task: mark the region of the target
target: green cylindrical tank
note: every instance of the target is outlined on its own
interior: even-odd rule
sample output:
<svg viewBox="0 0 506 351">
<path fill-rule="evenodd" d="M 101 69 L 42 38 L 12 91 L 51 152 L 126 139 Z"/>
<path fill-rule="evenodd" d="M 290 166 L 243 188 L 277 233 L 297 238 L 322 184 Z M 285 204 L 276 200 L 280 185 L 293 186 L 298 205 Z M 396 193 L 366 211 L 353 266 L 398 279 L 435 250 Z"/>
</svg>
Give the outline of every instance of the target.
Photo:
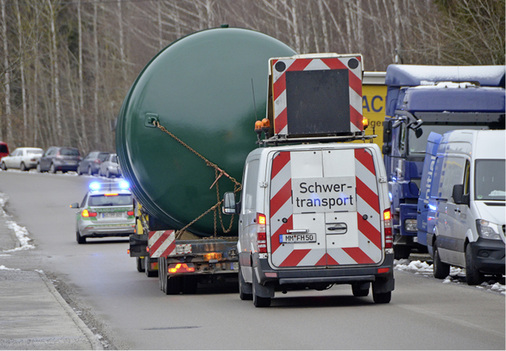
<svg viewBox="0 0 506 351">
<path fill-rule="evenodd" d="M 235 28 L 215 28 L 194 33 L 174 42 L 155 56 L 140 74 L 130 89 L 119 113 L 116 130 L 116 149 L 125 178 L 129 181 L 134 195 L 151 216 L 164 223 L 167 229 L 181 229 L 204 213 L 221 199 L 225 191 L 234 191 L 234 183 L 224 176 L 211 188 L 216 179 L 215 169 L 195 154 L 193 150 L 237 180 L 242 181 L 242 171 L 247 154 L 256 147 L 256 136 L 253 129 L 255 120 L 265 117 L 268 81 L 268 59 L 272 57 L 291 56 L 296 53 L 285 44 L 269 36 L 255 31 Z M 215 225 L 218 229 L 217 235 L 222 235 L 219 213 L 211 211 L 189 227 L 190 231 L 200 236 L 214 235 Z M 187 148 L 166 133 L 153 125 L 154 119 L 192 149 Z M 237 227 L 234 223 L 230 235 L 237 235 Z M 230 217 L 223 217 L 225 228 L 229 225 Z"/>
</svg>

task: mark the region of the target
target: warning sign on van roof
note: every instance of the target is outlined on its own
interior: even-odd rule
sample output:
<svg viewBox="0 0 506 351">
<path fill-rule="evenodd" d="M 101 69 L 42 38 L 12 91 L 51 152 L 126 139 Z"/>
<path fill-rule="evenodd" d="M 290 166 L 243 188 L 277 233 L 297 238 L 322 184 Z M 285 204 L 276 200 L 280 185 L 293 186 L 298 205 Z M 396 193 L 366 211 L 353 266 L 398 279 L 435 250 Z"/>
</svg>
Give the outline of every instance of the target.
<svg viewBox="0 0 506 351">
<path fill-rule="evenodd" d="M 348 177 L 311 178 L 292 178 L 293 202 L 293 213 L 336 212 L 347 212 L 356 211 L 356 177 Z"/>
<path fill-rule="evenodd" d="M 297 136 L 339 135 L 345 135 L 363 131 L 362 118 L 362 55 L 347 55 L 323 54 L 321 55 L 301 55 L 288 58 L 275 58 L 270 60 L 270 67 L 272 82 L 272 97 L 274 133 L 278 135 Z"/>
</svg>

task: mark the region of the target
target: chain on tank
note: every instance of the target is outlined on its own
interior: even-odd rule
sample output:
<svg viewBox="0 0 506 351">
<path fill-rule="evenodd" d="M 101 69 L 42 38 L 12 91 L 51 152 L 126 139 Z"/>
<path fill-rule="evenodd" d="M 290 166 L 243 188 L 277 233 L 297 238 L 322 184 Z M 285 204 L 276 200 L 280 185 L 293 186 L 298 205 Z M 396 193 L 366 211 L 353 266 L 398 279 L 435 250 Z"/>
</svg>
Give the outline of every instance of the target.
<svg viewBox="0 0 506 351">
<path fill-rule="evenodd" d="M 223 175 L 234 183 L 234 194 L 242 190 L 242 186 L 235 178 L 231 176 L 216 164 L 210 161 L 163 126 L 156 120 L 152 122 L 157 128 L 171 137 L 194 154 L 205 162 L 208 167 L 214 168 L 215 172 L 215 180 L 210 187 L 210 190 L 215 185 L 217 197 L 217 203 L 211 207 L 184 227 L 177 231 L 175 235 L 177 240 L 182 235 L 185 230 L 212 211 L 214 212 L 214 236 L 217 237 L 217 216 L 219 219 L 220 225 L 224 233 L 229 233 L 232 228 L 235 216 L 232 215 L 228 228 L 225 228 L 222 217 L 221 208 L 223 201 L 220 197 L 219 190 L 219 180 Z"/>
</svg>

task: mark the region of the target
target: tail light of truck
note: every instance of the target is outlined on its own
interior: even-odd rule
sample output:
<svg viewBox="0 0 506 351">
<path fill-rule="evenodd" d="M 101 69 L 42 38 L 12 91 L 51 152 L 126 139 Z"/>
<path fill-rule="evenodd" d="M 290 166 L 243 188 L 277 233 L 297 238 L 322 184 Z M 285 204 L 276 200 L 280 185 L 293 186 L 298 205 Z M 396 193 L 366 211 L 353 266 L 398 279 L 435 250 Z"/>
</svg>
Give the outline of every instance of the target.
<svg viewBox="0 0 506 351">
<path fill-rule="evenodd" d="M 189 263 L 178 263 L 176 264 L 170 264 L 168 268 L 168 273 L 172 274 L 181 273 L 191 273 L 195 272 L 195 268 L 193 264 Z"/>
<path fill-rule="evenodd" d="M 266 226 L 266 218 L 265 214 L 257 213 L 257 236 L 258 252 L 261 253 L 267 253 L 267 245 Z"/>
<path fill-rule="evenodd" d="M 384 222 L 385 244 L 385 248 L 390 249 L 388 248 L 393 248 L 393 243 L 392 224 L 392 220 L 391 213 L 390 209 L 388 209 L 383 212 Z"/>
</svg>

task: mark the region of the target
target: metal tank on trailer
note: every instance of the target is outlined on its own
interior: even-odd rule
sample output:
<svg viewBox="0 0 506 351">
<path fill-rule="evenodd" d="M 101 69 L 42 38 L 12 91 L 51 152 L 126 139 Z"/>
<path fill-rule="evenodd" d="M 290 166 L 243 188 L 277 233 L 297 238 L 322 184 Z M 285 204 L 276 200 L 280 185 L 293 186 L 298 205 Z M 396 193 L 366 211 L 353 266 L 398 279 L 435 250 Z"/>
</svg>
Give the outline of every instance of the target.
<svg viewBox="0 0 506 351">
<path fill-rule="evenodd" d="M 233 191 L 236 185 L 231 178 L 241 182 L 242 170 L 246 156 L 255 146 L 255 136 L 250 129 L 255 120 L 265 116 L 268 72 L 268 59 L 275 56 L 289 56 L 295 53 L 290 47 L 271 37 L 256 31 L 236 28 L 215 28 L 194 33 L 172 43 L 151 60 L 135 81 L 125 99 L 119 115 L 116 130 L 116 147 L 122 171 L 132 186 L 132 192 L 147 212 L 168 227 L 176 229 L 182 228 L 209 210 L 226 191 Z M 198 236 L 208 236 L 214 232 L 215 220 L 212 210 L 187 229 Z M 155 121 L 165 128 L 172 136 L 153 125 Z M 208 165 L 207 160 L 216 165 L 218 169 Z M 231 232 L 236 235 L 236 225 Z M 226 173 L 220 177 L 221 170 Z"/>
</svg>

